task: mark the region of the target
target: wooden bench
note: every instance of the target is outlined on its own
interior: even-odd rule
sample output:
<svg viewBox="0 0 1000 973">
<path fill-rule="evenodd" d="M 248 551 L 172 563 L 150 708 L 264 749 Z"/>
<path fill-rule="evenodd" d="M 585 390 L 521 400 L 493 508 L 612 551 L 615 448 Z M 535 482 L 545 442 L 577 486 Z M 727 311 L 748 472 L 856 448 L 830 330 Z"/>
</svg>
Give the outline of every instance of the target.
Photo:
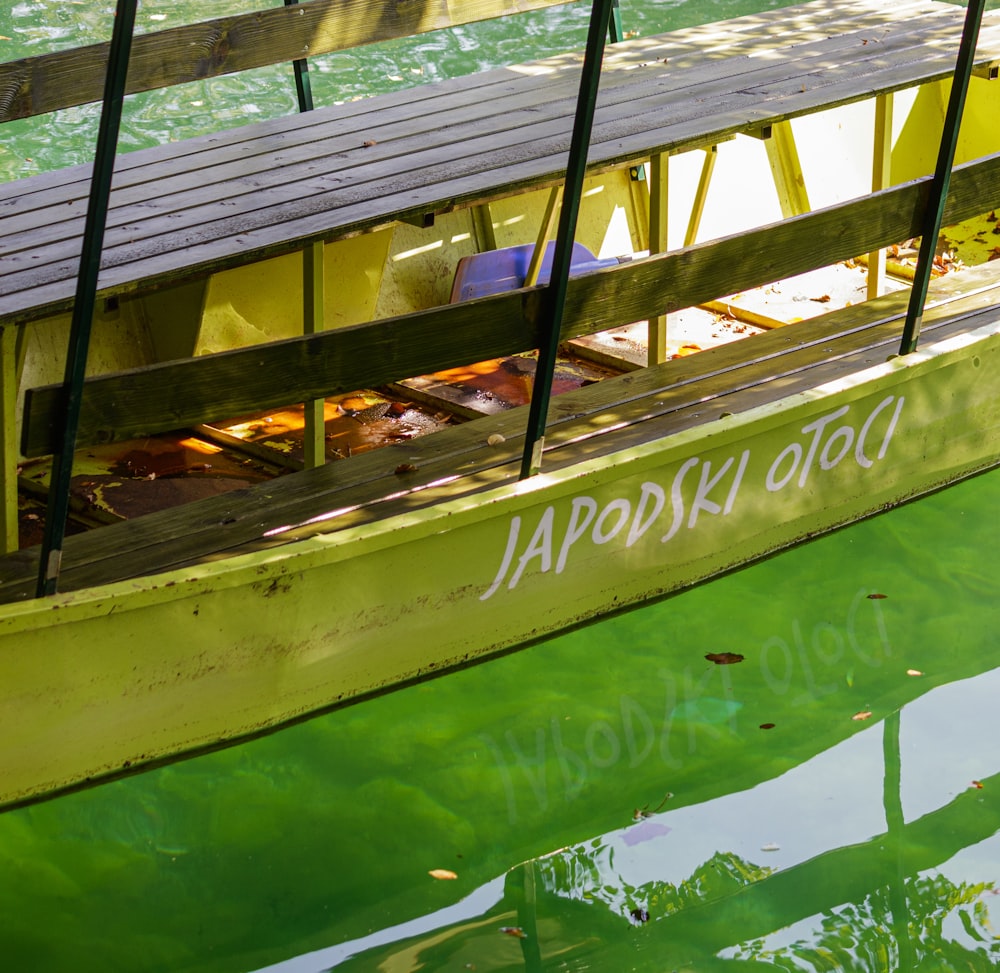
<svg viewBox="0 0 1000 973">
<path fill-rule="evenodd" d="M 503 70 L 434 85 L 410 95 L 388 95 L 133 154 L 119 160 L 100 289 L 106 297 L 196 277 L 237 263 L 372 229 L 390 220 L 433 213 L 560 181 L 575 95 L 577 57 L 541 61 L 529 74 Z M 739 132 L 766 135 L 792 117 L 944 77 L 952 70 L 960 25 L 959 11 L 935 3 L 913 2 L 892 11 L 859 2 L 814 3 L 780 12 L 623 44 L 609 53 L 590 159 L 591 169 L 631 164 L 719 141 Z M 267 345 L 93 378 L 86 382 L 80 443 L 109 442 L 385 382 L 538 346 L 537 289 L 524 291 Z M 711 245 L 696 246 L 599 272 L 572 283 L 562 338 L 597 331 L 717 297 L 720 280 L 731 291 L 798 273 L 908 238 L 917 232 L 927 184 L 914 183 Z M 21 326 L 70 306 L 88 167 L 81 167 L 0 188 L 0 324 Z M 1000 205 L 997 158 L 955 173 L 948 222 Z M 27 394 L 22 442 L 25 456 L 50 452 L 59 418 L 54 387 Z M 175 516 L 202 517 L 191 512 L 153 516 L 115 530 L 115 544 L 148 543 L 162 527 L 161 541 L 177 532 Z M 234 545 L 205 507 L 209 529 L 187 533 L 182 562 Z M 1000 17 L 985 23 L 978 62 L 990 74 L 1000 54 Z M 315 483 L 357 482 L 370 490 L 368 472 L 345 473 L 339 465 Z M 267 503 L 282 512 L 282 494 L 298 503 L 299 489 L 282 480 L 267 492 Z M 145 566 L 178 564 L 178 553 L 143 554 Z M 127 571 L 124 560 L 107 559 L 100 575 L 106 580 Z M 67 543 L 67 565 L 89 545 L 105 543 L 83 539 Z M 395 461 L 391 450 L 383 460 L 368 459 L 384 477 Z M 666 184 L 653 178 L 653 207 Z"/>
<path fill-rule="evenodd" d="M 561 182 L 576 99 L 578 57 L 569 55 L 541 62 L 529 71 L 498 70 L 276 120 L 121 156 L 116 172 L 99 291 L 102 297 L 152 288 L 387 224 Z M 887 12 L 884 4 L 818 1 L 769 17 L 740 18 L 707 39 L 699 29 L 622 43 L 607 55 L 589 162 L 592 171 L 719 142 L 736 133 L 767 133 L 790 118 L 946 77 L 953 68 L 962 12 L 945 4 L 908 1 Z M 69 308 L 73 298 L 90 169 L 84 166 L 0 186 L 0 322 L 18 324 Z M 1000 59 L 1000 14 L 989 17 L 982 30 L 980 68 L 989 72 Z"/>
</svg>

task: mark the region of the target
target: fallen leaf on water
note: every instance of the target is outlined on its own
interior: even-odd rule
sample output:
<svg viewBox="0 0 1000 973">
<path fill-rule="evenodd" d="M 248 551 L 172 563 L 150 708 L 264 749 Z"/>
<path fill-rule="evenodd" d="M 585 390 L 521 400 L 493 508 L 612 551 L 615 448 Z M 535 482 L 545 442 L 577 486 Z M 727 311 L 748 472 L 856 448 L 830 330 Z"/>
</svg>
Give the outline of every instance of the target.
<svg viewBox="0 0 1000 973">
<path fill-rule="evenodd" d="M 860 711 L 852 716 L 851 719 L 857 721 L 861 721 L 869 719 L 872 715 L 872 711 Z"/>
<path fill-rule="evenodd" d="M 925 674 L 922 671 L 914 669 L 907 669 L 905 673 L 909 676 L 921 676 Z"/>
<path fill-rule="evenodd" d="M 887 595 L 880 593 L 872 593 L 866 596 L 871 600 L 879 600 L 886 599 Z"/>
<path fill-rule="evenodd" d="M 774 728 L 776 724 L 769 722 L 765 723 L 759 724 L 759 728 L 763 730 L 769 730 Z"/>
<path fill-rule="evenodd" d="M 706 659 L 718 665 L 726 665 L 738 663 L 744 661 L 744 655 L 730 652 L 722 652 L 720 653 L 709 653 L 705 655 Z"/>
<path fill-rule="evenodd" d="M 438 868 L 430 870 L 428 874 L 432 877 L 439 880 L 453 880 L 458 878 L 457 874 L 451 870 Z"/>
<path fill-rule="evenodd" d="M 503 926 L 505 927 L 500 927 L 500 932 L 513 937 L 522 939 L 527 938 L 527 935 L 521 927 Z"/>
</svg>

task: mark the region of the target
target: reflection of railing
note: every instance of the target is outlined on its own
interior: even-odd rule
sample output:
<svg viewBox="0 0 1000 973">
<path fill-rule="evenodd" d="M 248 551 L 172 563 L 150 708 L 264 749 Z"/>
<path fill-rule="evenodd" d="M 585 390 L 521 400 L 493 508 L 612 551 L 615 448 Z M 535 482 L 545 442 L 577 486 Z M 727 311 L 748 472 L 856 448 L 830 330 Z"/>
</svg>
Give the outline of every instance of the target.
<svg viewBox="0 0 1000 973">
<path fill-rule="evenodd" d="M 1000 828 L 1000 773 L 980 782 L 983 789 L 970 789 L 942 808 L 904 826 L 891 821 L 889 832 L 861 844 L 832 850 L 806 862 L 774 873 L 730 895 L 650 921 L 643 930 L 645 948 L 633 968 L 639 973 L 663 970 L 666 956 L 675 962 L 710 957 L 734 946 L 756 940 L 809 917 L 831 912 L 848 903 L 861 903 L 874 892 L 886 886 L 886 875 L 894 876 L 889 884 L 894 934 L 905 941 L 904 878 L 937 867 L 962 850 L 994 835 Z M 587 950 L 587 960 L 595 969 L 615 968 L 617 949 L 610 945 Z M 894 727 L 886 721 L 886 746 L 892 751 L 899 720 Z M 543 902 L 550 893 L 538 893 L 538 909 L 552 912 L 555 906 Z M 889 768 L 885 784 L 889 791 L 898 784 Z M 609 930 L 622 920 L 604 913 Z M 601 922 L 599 910 L 593 921 L 596 933 Z"/>
</svg>

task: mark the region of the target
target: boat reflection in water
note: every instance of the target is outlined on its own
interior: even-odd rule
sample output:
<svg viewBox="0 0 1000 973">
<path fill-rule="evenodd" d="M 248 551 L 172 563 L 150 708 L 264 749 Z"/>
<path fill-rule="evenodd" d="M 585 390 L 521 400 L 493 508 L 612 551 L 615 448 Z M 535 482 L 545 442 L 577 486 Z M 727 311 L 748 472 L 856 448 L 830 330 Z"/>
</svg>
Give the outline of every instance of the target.
<svg viewBox="0 0 1000 973">
<path fill-rule="evenodd" d="M 993 472 L 675 597 L 473 668 L 316 719 L 251 743 L 0 816 L 0 941 L 11 969 L 222 971 L 256 969 L 301 973 L 325 970 L 712 970 L 766 968 L 837 970 L 995 969 L 1000 853 L 1000 750 L 996 747 L 1000 654 L 995 637 L 999 582 L 990 566 L 1000 540 L 1000 475 Z"/>
</svg>

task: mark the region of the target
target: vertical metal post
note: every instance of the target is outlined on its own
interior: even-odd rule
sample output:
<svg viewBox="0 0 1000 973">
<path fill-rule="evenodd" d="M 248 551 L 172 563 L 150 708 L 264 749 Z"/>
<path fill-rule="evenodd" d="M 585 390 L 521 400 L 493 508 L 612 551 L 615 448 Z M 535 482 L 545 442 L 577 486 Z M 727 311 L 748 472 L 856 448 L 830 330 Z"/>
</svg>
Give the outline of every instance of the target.
<svg viewBox="0 0 1000 973">
<path fill-rule="evenodd" d="M 85 225 L 63 387 L 64 419 L 53 461 L 36 593 L 39 598 L 57 591 L 68 510 L 73 458 L 76 442 L 85 372 L 115 159 L 136 10 L 138 0 L 118 0 L 109 54 L 102 108 Z"/>
<path fill-rule="evenodd" d="M 308 111 L 314 109 L 307 60 L 304 58 L 293 61 L 293 65 L 298 103 L 300 112 Z M 283 0 L 286 7 L 297 5 L 298 0 Z"/>
<path fill-rule="evenodd" d="M 322 241 L 312 244 L 303 251 L 303 290 L 304 334 L 312 334 L 324 331 L 324 309 L 325 299 L 324 276 L 324 245 Z M 303 447 L 305 468 L 311 468 L 323 464 L 326 460 L 325 429 L 325 401 L 321 398 L 304 402 Z M 293 62 L 296 89 L 299 111 L 306 112 L 314 108 L 307 61 L 304 57 Z M 284 0 L 285 7 L 297 5 L 298 0 Z"/>
<path fill-rule="evenodd" d="M 624 35 L 619 0 L 612 0 L 609 34 L 609 39 L 611 43 L 619 43 L 624 39 Z"/>
<path fill-rule="evenodd" d="M 520 474 L 521 480 L 539 471 L 544 443 L 544 434 L 560 335 L 577 221 L 600 78 L 601 64 L 613 0 L 594 0 L 593 4 L 568 161 L 563 204 L 560 215 L 549 286 L 544 291 L 542 319 L 544 335 L 540 347 L 530 406 Z"/>
<path fill-rule="evenodd" d="M 16 407 L 19 387 L 18 346 L 19 326 L 0 326 L 0 505 L 0 555 L 16 551 L 19 545 L 17 477 Z"/>
<path fill-rule="evenodd" d="M 669 175 L 669 154 L 657 153 L 650 157 L 647 173 L 647 183 L 649 198 L 649 225 L 648 244 L 650 254 L 666 253 L 668 249 Z M 664 313 L 647 319 L 647 365 L 655 365 L 666 361 L 668 315 Z"/>
<path fill-rule="evenodd" d="M 905 356 L 916 349 L 922 324 L 923 311 L 950 182 L 951 173 L 967 91 L 973 67 L 976 45 L 986 0 L 969 0 L 946 114 L 935 172 L 931 183 L 927 205 L 925 210 L 919 251 L 899 353 Z"/>
<path fill-rule="evenodd" d="M 303 252 L 304 334 L 315 334 L 324 331 L 325 283 L 324 243 L 320 241 L 308 246 Z M 305 468 L 313 468 L 326 463 L 325 412 L 325 401 L 322 397 L 304 402 L 303 451 Z"/>
</svg>

